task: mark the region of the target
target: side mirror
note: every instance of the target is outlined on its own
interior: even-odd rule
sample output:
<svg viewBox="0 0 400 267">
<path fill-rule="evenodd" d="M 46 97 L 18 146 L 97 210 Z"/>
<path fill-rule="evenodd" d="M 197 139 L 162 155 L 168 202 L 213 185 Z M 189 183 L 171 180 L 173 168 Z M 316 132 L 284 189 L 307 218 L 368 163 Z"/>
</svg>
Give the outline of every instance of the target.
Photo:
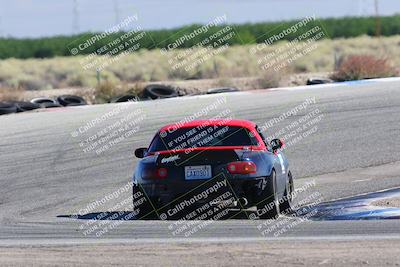
<svg viewBox="0 0 400 267">
<path fill-rule="evenodd" d="M 139 148 L 135 150 L 135 156 L 138 158 L 142 158 L 144 157 L 146 152 L 147 152 L 147 148 Z"/>
<path fill-rule="evenodd" d="M 270 143 L 273 151 L 275 151 L 282 148 L 284 145 L 283 141 L 280 139 L 272 139 Z"/>
</svg>

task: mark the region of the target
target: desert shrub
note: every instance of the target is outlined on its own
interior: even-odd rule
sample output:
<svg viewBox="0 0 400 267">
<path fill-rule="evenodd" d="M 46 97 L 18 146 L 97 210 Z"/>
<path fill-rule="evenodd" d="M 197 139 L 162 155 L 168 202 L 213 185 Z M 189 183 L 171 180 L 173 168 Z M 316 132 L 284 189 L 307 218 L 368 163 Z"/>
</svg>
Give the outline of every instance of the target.
<svg viewBox="0 0 400 267">
<path fill-rule="evenodd" d="M 222 87 L 235 87 L 235 82 L 230 78 L 219 78 L 220 79 L 217 79 L 215 84 L 217 85 L 215 86 Z"/>
<path fill-rule="evenodd" d="M 307 64 L 306 64 L 302 62 L 298 63 L 299 62 L 295 62 L 294 67 L 294 72 L 297 73 L 308 72 L 309 70 Z"/>
<path fill-rule="evenodd" d="M 102 82 L 96 86 L 95 91 L 95 102 L 98 103 L 106 103 L 110 101 L 117 93 L 118 95 L 117 89 L 117 85 L 112 82 L 107 80 L 103 82 Z"/>
<path fill-rule="evenodd" d="M 27 90 L 34 90 L 47 89 L 51 89 L 47 82 L 36 78 L 31 78 L 29 79 L 21 79 L 19 82 L 18 86 L 24 88 Z"/>
<path fill-rule="evenodd" d="M 128 84 L 117 85 L 114 83 L 110 81 L 106 80 L 106 81 L 102 82 L 96 86 L 94 93 L 94 98 L 93 102 L 99 104 L 106 103 L 110 102 L 113 98 L 126 94 L 142 95 L 141 94 L 143 90 L 143 86 L 141 84 L 137 83 L 128 85 Z"/>
<path fill-rule="evenodd" d="M 278 87 L 281 80 L 281 74 L 275 71 L 265 71 L 261 76 L 259 80 L 259 84 L 260 88 L 266 89 L 267 88 L 273 88 Z"/>
<path fill-rule="evenodd" d="M 343 59 L 336 72 L 332 74 L 331 78 L 338 81 L 344 81 L 365 79 L 372 78 L 378 78 L 394 76 L 396 73 L 394 68 L 392 67 L 387 59 L 381 58 L 371 55 L 351 55 L 344 59 Z"/>
<path fill-rule="evenodd" d="M 0 101 L 19 101 L 23 100 L 24 92 L 21 88 L 20 88 L 1 87 L 0 88 Z"/>
</svg>

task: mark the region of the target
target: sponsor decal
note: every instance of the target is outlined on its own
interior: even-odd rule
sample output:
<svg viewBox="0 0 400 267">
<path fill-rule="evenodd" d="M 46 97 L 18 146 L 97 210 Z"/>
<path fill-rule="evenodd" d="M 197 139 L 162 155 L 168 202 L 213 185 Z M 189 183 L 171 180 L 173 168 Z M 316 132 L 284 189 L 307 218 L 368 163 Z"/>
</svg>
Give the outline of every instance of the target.
<svg viewBox="0 0 400 267">
<path fill-rule="evenodd" d="M 167 157 L 162 159 L 161 162 L 162 163 L 168 163 L 173 161 L 178 160 L 180 159 L 179 155 L 174 155 L 176 156 Z"/>
</svg>

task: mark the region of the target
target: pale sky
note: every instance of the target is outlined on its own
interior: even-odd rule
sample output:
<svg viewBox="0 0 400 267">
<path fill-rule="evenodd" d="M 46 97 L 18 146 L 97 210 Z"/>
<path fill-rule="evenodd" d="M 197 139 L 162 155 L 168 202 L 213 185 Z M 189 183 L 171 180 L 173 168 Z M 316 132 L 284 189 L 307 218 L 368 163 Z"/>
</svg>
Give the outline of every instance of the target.
<svg viewBox="0 0 400 267">
<path fill-rule="evenodd" d="M 144 29 L 151 29 L 172 28 L 195 23 L 206 23 L 214 17 L 226 14 L 228 23 L 235 23 L 275 21 L 300 18 L 315 14 L 318 18 L 349 16 L 366 16 L 375 14 L 374 0 L 241 0 L 145 0 L 141 1 L 133 0 L 0 0 L 0 36 L 27 37 L 35 37 L 61 35 L 68 35 L 72 33 L 90 31 L 101 32 L 116 24 L 116 21 L 121 20 L 132 14 L 137 14 L 139 18 L 138 24 Z M 382 15 L 400 14 L 400 0 L 379 0 L 379 10 Z M 74 1 L 78 3 L 74 12 Z"/>
</svg>

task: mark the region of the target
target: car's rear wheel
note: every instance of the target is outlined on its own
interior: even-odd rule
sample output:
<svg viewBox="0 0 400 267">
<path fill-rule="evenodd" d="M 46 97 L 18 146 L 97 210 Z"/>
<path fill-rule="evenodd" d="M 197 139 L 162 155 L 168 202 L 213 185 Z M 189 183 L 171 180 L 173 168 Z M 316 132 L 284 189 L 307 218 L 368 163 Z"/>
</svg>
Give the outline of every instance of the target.
<svg viewBox="0 0 400 267">
<path fill-rule="evenodd" d="M 133 198 L 133 211 L 136 213 L 135 218 L 138 219 L 152 218 L 156 216 L 156 213 L 154 208 L 152 204 L 148 198 L 142 187 L 134 184 L 132 188 Z M 143 201 L 142 197 L 146 199 Z"/>
<path fill-rule="evenodd" d="M 257 209 L 257 214 L 260 219 L 274 219 L 278 217 L 279 215 L 279 209 L 277 197 L 276 182 L 276 174 L 275 170 L 272 170 L 271 175 L 268 177 L 266 186 L 265 187 L 262 191 L 261 196 L 261 201 L 256 205 Z"/>
<path fill-rule="evenodd" d="M 292 198 L 294 190 L 294 186 L 293 179 L 291 172 L 289 170 L 288 175 L 288 183 L 286 184 L 286 188 L 284 194 L 284 198 L 282 204 L 280 204 L 280 209 L 281 213 L 289 214 L 292 210 Z"/>
</svg>

